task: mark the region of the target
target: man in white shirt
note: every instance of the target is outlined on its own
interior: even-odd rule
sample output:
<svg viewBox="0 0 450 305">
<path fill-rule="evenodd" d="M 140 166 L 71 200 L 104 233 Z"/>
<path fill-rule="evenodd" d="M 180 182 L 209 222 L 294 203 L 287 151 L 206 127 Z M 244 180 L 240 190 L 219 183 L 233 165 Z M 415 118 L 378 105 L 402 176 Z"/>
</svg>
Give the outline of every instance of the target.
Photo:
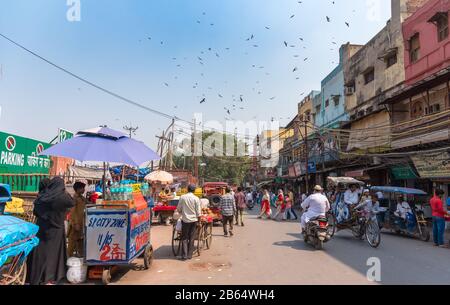
<svg viewBox="0 0 450 305">
<path fill-rule="evenodd" d="M 412 210 L 408 203 L 404 200 L 403 196 L 399 196 L 397 199 L 397 209 L 394 213 L 394 215 L 403 219 L 404 220 L 406 220 L 407 214 L 408 213 L 412 213 Z"/>
<path fill-rule="evenodd" d="M 252 204 L 254 199 L 253 200 L 253 196 L 252 192 L 248 191 L 250 192 L 247 192 L 246 197 L 246 201 L 248 204 Z"/>
<path fill-rule="evenodd" d="M 321 216 L 325 217 L 327 212 L 330 210 L 330 204 L 326 196 L 322 194 L 323 190 L 322 186 L 317 185 L 314 189 L 314 194 L 305 199 L 301 205 L 304 212 L 301 218 L 301 224 L 302 232 L 304 232 L 307 223 L 313 218 Z"/>
<path fill-rule="evenodd" d="M 351 209 L 359 203 L 359 192 L 357 186 L 358 185 L 351 185 L 349 189 L 345 192 L 344 197 L 344 201 L 347 206 Z"/>
<path fill-rule="evenodd" d="M 177 209 L 177 213 L 181 214 L 182 226 L 181 242 L 182 244 L 182 260 L 192 259 L 193 252 L 194 248 L 194 234 L 196 230 L 201 212 L 201 204 L 200 199 L 196 196 L 194 194 L 196 187 L 195 185 L 188 185 L 188 193 L 180 197 L 179 203 Z"/>
</svg>

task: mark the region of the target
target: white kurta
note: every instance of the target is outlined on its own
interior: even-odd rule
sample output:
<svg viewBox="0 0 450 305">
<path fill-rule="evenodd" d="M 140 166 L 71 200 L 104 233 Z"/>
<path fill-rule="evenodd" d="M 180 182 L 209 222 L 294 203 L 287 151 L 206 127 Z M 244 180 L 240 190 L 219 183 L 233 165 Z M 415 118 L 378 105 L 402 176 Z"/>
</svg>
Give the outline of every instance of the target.
<svg viewBox="0 0 450 305">
<path fill-rule="evenodd" d="M 301 205 L 304 210 L 308 210 L 302 214 L 301 221 L 301 225 L 303 230 L 305 228 L 307 223 L 312 219 L 316 217 L 322 216 L 326 216 L 326 214 L 330 208 L 330 204 L 326 196 L 319 193 L 315 193 L 307 198 Z"/>
</svg>

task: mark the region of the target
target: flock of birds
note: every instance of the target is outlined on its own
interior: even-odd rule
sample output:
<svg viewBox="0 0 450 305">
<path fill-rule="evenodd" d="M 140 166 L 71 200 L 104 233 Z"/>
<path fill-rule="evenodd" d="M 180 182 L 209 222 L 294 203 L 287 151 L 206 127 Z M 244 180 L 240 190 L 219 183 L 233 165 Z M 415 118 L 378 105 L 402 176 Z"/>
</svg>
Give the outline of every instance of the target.
<svg viewBox="0 0 450 305">
<path fill-rule="evenodd" d="M 226 114 L 225 119 L 233 119 L 231 116 L 233 112 L 245 110 L 245 99 L 244 94 L 234 94 L 232 97 L 232 103 L 222 108 Z M 204 58 L 211 55 L 219 60 L 222 57 L 218 50 L 209 47 L 207 50 L 200 51 L 200 54 L 197 54 L 195 60 L 202 66 L 207 67 L 207 60 Z M 204 91 L 198 97 L 200 105 L 204 105 L 214 98 L 215 94 L 206 94 L 209 90 L 211 93 L 214 89 L 210 86 L 202 88 Z M 304 44 L 306 40 L 302 37 L 298 37 L 300 47 L 294 43 L 283 40 L 279 42 L 286 48 L 298 50 L 299 49 L 308 49 Z M 253 92 L 258 95 L 260 100 L 275 101 L 278 97 L 269 95 L 265 98 L 261 97 L 263 93 L 262 89 L 255 88 L 262 83 L 258 80 L 255 82 L 256 86 L 252 88 Z M 247 47 L 254 48 L 260 48 L 255 34 L 250 34 L 245 40 Z M 298 63 L 289 70 L 294 74 L 296 80 L 300 80 L 299 73 L 301 69 Z M 309 57 L 294 53 L 293 57 L 298 61 L 306 63 L 311 60 Z M 251 68 L 266 72 L 264 74 L 268 77 L 272 74 L 264 70 L 266 66 L 253 64 Z M 183 65 L 178 57 L 171 57 L 176 64 L 176 68 L 182 68 Z M 209 23 L 209 26 L 214 27 L 216 23 L 206 22 L 200 19 L 195 22 L 199 24 Z M 217 92 L 217 99 L 226 101 L 227 99 L 221 92 Z M 271 117 L 272 122 L 277 119 L 281 120 L 285 119 L 290 121 L 291 117 Z M 200 89 L 200 82 L 198 81 L 192 84 L 192 89 Z M 324 21 L 331 24 L 334 20 L 329 16 L 324 16 Z M 167 81 L 162 84 L 166 87 L 171 87 L 170 83 Z M 267 24 L 264 29 L 269 31 L 273 28 Z M 289 20 L 296 18 L 296 14 L 290 14 Z M 345 26 L 350 29 L 350 22 L 345 21 Z M 336 46 L 338 45 L 333 36 L 332 44 Z M 156 40 L 148 35 L 147 40 L 150 41 Z M 299 95 L 299 99 L 305 96 L 305 91 Z M 157 42 L 162 46 L 166 43 L 163 41 Z M 203 17 L 207 16 L 207 12 L 202 12 Z M 201 78 L 205 76 L 205 73 L 200 73 Z M 297 1 L 300 6 L 304 1 Z M 229 46 L 223 51 L 230 51 Z M 173 109 L 179 109 L 176 104 Z M 174 79 L 177 80 L 179 76 L 175 76 Z M 334 6 L 336 1 L 331 1 Z M 184 57 L 185 62 L 189 57 Z M 248 55 L 248 51 L 243 54 Z M 333 47 L 329 50 L 335 50 Z M 252 118 L 257 119 L 256 116 Z M 332 64 L 336 64 L 334 61 Z M 226 80 L 224 83 L 227 84 Z"/>
</svg>

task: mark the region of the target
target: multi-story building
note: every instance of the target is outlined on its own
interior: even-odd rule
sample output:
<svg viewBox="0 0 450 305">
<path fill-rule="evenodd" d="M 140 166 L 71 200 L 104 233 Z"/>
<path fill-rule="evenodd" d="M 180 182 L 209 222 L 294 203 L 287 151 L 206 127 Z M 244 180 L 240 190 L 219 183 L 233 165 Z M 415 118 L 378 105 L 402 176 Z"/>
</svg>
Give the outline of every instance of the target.
<svg viewBox="0 0 450 305">
<path fill-rule="evenodd" d="M 351 130 L 348 141 L 347 151 L 364 154 L 366 152 L 383 152 L 389 150 L 391 146 L 390 113 L 383 103 L 387 99 L 404 86 L 405 77 L 404 60 L 404 46 L 402 32 L 402 23 L 427 1 L 425 0 L 391 0 L 391 6 L 392 15 L 386 26 L 344 64 L 344 77 L 346 97 L 346 108 L 349 113 L 349 126 Z M 357 175 L 363 177 L 375 183 L 387 183 L 389 179 L 388 172 L 378 158 L 373 158 L 372 160 L 366 159 L 360 167 L 352 170 L 348 175 Z"/>
<path fill-rule="evenodd" d="M 424 6 L 419 9 L 403 23 L 402 31 L 405 48 L 403 54 L 405 65 L 405 87 L 386 101 L 391 114 L 392 132 L 391 147 L 397 152 L 418 152 L 411 155 L 412 162 L 403 166 L 416 168 L 419 180 L 415 176 L 401 177 L 405 185 L 413 187 L 419 187 L 431 191 L 432 186 L 443 185 L 445 190 L 450 193 L 450 72 L 450 53 L 449 20 L 450 0 L 429 0 Z"/>
</svg>

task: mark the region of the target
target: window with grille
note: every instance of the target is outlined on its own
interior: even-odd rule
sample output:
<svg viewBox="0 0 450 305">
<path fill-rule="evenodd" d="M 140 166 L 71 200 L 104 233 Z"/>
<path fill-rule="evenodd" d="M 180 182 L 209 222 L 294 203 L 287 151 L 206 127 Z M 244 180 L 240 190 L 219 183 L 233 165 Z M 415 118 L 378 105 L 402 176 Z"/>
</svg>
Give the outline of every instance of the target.
<svg viewBox="0 0 450 305">
<path fill-rule="evenodd" d="M 440 42 L 444 40 L 448 37 L 449 33 L 448 14 L 449 13 L 440 13 L 436 19 L 436 24 L 438 37 L 438 41 Z"/>
<path fill-rule="evenodd" d="M 374 70 L 373 68 L 369 70 L 364 74 L 365 85 L 366 83 L 366 85 L 372 82 L 375 78 Z"/>
<path fill-rule="evenodd" d="M 410 44 L 410 61 L 413 63 L 419 60 L 420 56 L 420 37 L 419 33 L 418 33 L 411 37 L 409 44 Z"/>
<path fill-rule="evenodd" d="M 386 58 L 386 68 L 388 68 L 392 66 L 397 63 L 397 53 L 394 53 L 390 55 Z"/>
</svg>

